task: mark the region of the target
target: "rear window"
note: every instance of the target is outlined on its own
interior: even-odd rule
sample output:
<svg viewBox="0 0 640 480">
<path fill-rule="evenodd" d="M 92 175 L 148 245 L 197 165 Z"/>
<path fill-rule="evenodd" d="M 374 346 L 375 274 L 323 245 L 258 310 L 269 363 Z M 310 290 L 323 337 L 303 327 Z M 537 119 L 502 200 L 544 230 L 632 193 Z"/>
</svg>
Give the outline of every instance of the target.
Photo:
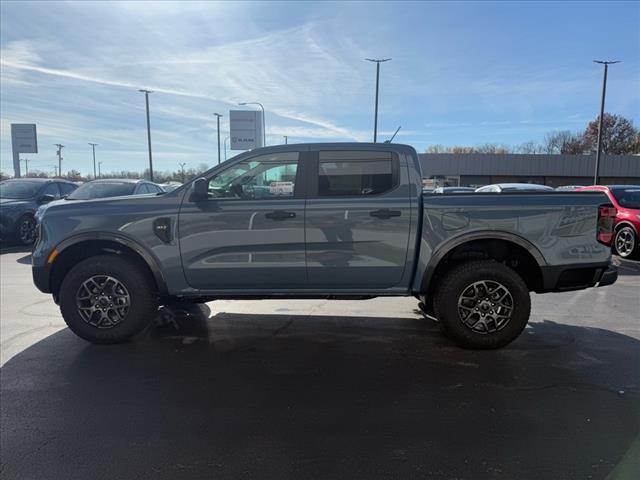
<svg viewBox="0 0 640 480">
<path fill-rule="evenodd" d="M 614 188 L 610 190 L 620 205 L 625 208 L 636 209 L 640 209 L 640 187 L 635 187 L 631 188 Z"/>
<path fill-rule="evenodd" d="M 115 182 L 102 182 L 90 183 L 92 182 L 84 184 L 71 193 L 67 198 L 71 200 L 85 200 L 99 198 L 103 198 L 130 195 L 134 193 L 135 183 Z"/>
<path fill-rule="evenodd" d="M 390 153 L 384 152 L 321 152 L 320 156 L 318 176 L 318 196 L 364 196 L 381 194 L 391 190 L 395 187 L 394 162 Z"/>
</svg>

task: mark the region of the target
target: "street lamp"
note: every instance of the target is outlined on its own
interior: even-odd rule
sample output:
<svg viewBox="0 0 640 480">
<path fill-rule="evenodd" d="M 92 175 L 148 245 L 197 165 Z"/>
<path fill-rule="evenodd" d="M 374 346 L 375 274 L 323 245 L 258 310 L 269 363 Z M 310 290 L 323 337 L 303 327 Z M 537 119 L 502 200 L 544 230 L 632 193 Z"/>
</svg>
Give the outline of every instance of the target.
<svg viewBox="0 0 640 480">
<path fill-rule="evenodd" d="M 220 119 L 223 115 L 216 113 L 212 114 L 215 115 L 217 119 L 217 137 L 218 157 L 218 164 L 220 164 L 221 160 L 220 136 Z"/>
<path fill-rule="evenodd" d="M 597 148 L 595 165 L 594 182 L 595 185 L 599 184 L 599 169 L 601 153 L 601 149 L 602 131 L 604 111 L 605 104 L 606 88 L 608 65 L 613 64 L 620 63 L 620 61 L 607 61 L 595 60 L 592 62 L 604 65 L 604 72 L 600 112 L 598 128 Z"/>
<path fill-rule="evenodd" d="M 284 135 L 286 136 L 283 136 L 285 141 L 285 145 L 288 144 L 288 136 Z"/>
<path fill-rule="evenodd" d="M 265 111 L 264 107 L 261 103 L 257 102 L 243 102 L 239 103 L 240 106 L 253 105 L 259 105 L 262 110 L 262 115 L 263 137 L 263 147 L 267 146 L 266 145 L 266 137 L 265 116 Z"/>
<path fill-rule="evenodd" d="M 374 125 L 374 131 L 373 142 L 376 143 L 377 139 L 377 132 L 378 110 L 379 83 L 380 63 L 386 62 L 391 60 L 391 58 L 383 59 L 370 59 L 368 58 L 364 60 L 376 63 L 376 85 L 375 102 Z"/>
<path fill-rule="evenodd" d="M 145 94 L 146 112 L 147 131 L 148 145 L 149 169 L 150 181 L 153 181 L 153 174 L 152 153 L 151 145 L 150 126 L 149 103 L 149 94 L 154 92 L 150 90 L 143 89 L 139 89 L 139 93 L 140 92 Z"/>
<path fill-rule="evenodd" d="M 224 140 L 223 144 L 224 150 L 224 154 L 225 162 L 227 159 L 227 142 L 230 138 L 231 137 L 226 137 Z"/>
<path fill-rule="evenodd" d="M 88 144 L 92 146 L 93 158 L 93 164 L 94 176 L 94 180 L 96 177 L 96 166 L 95 147 L 99 144 L 89 142 Z"/>
<path fill-rule="evenodd" d="M 184 168 L 186 164 L 186 162 L 185 162 L 177 164 L 181 167 L 181 173 L 182 183 L 186 182 L 185 181 L 185 173 Z"/>
<path fill-rule="evenodd" d="M 58 147 L 57 151 L 58 161 L 58 177 L 62 177 L 61 163 L 63 159 L 62 155 L 61 154 L 62 148 L 66 147 L 65 146 L 61 144 L 53 144 L 57 147 Z"/>
</svg>

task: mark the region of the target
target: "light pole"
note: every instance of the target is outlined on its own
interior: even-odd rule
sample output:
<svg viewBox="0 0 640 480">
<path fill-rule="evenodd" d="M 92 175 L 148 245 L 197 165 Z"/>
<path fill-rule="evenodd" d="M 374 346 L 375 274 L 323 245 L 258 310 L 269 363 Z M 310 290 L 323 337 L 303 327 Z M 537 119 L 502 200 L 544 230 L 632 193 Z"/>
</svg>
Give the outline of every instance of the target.
<svg viewBox="0 0 640 480">
<path fill-rule="evenodd" d="M 94 176 L 94 180 L 96 177 L 96 163 L 95 150 L 95 146 L 99 145 L 98 144 L 89 142 L 88 144 L 92 146 L 93 158 L 93 164 Z"/>
<path fill-rule="evenodd" d="M 286 136 L 283 136 L 285 141 L 285 145 L 288 144 L 288 136 L 284 135 Z"/>
<path fill-rule="evenodd" d="M 391 60 L 391 58 L 383 59 L 370 59 L 368 58 L 364 60 L 376 63 L 376 83 L 375 102 L 374 125 L 374 131 L 373 142 L 376 143 L 377 141 L 377 133 L 378 111 L 378 107 L 379 85 L 380 63 L 386 62 Z"/>
<path fill-rule="evenodd" d="M 220 136 L 220 119 L 223 115 L 216 113 L 212 114 L 215 115 L 217 119 L 217 138 L 218 158 L 218 163 L 219 165 L 221 161 L 221 157 Z"/>
<path fill-rule="evenodd" d="M 153 181 L 153 174 L 152 153 L 151 143 L 150 126 L 149 101 L 149 93 L 152 93 L 152 91 L 144 89 L 139 89 L 139 92 L 145 93 L 146 112 L 147 132 L 148 146 L 149 168 L 150 181 L 154 182 Z"/>
<path fill-rule="evenodd" d="M 99 162 L 98 163 L 98 178 L 101 178 L 101 166 L 103 162 L 101 161 Z"/>
<path fill-rule="evenodd" d="M 181 167 L 181 173 L 182 183 L 186 182 L 185 181 L 185 175 L 184 168 L 186 164 L 185 162 L 177 164 Z"/>
<path fill-rule="evenodd" d="M 598 127 L 598 131 L 597 146 L 595 166 L 594 181 L 595 185 L 599 184 L 599 169 L 601 153 L 601 147 L 602 133 L 604 110 L 605 106 L 606 86 L 607 81 L 608 65 L 618 63 L 621 61 L 608 61 L 594 60 L 594 63 L 603 64 L 604 66 L 604 73 L 602 91 L 600 113 Z"/>
<path fill-rule="evenodd" d="M 28 165 L 29 159 L 27 158 L 20 159 L 25 162 L 25 177 L 28 177 Z"/>
<path fill-rule="evenodd" d="M 266 136 L 265 115 L 265 111 L 264 107 L 261 103 L 257 102 L 242 102 L 238 104 L 242 106 L 251 105 L 259 105 L 262 111 L 262 116 L 263 136 L 263 147 L 267 146 L 266 145 Z"/>
<path fill-rule="evenodd" d="M 56 176 L 62 177 L 61 163 L 63 159 L 63 158 L 61 155 L 62 148 L 64 148 L 64 145 L 58 144 L 53 144 L 58 147 L 57 153 L 58 159 L 58 175 Z"/>
<path fill-rule="evenodd" d="M 224 150 L 224 154 L 225 162 L 227 159 L 227 142 L 230 138 L 231 137 L 226 137 L 224 140 L 223 144 Z"/>
</svg>

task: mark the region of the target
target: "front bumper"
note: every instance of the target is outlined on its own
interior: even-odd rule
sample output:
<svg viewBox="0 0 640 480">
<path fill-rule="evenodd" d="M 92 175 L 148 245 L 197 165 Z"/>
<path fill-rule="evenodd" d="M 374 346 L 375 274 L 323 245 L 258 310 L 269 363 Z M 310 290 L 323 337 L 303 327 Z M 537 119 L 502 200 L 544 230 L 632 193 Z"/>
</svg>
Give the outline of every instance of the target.
<svg viewBox="0 0 640 480">
<path fill-rule="evenodd" d="M 576 264 L 541 267 L 543 286 L 542 292 L 559 292 L 577 290 L 593 287 L 597 285 L 599 287 L 610 285 L 616 282 L 618 276 L 617 267 L 609 263 L 598 263 L 596 264 Z"/>
<path fill-rule="evenodd" d="M 43 266 L 32 266 L 32 273 L 33 281 L 35 285 L 41 292 L 46 293 L 51 293 L 50 282 L 50 277 L 51 269 L 49 265 Z"/>
</svg>

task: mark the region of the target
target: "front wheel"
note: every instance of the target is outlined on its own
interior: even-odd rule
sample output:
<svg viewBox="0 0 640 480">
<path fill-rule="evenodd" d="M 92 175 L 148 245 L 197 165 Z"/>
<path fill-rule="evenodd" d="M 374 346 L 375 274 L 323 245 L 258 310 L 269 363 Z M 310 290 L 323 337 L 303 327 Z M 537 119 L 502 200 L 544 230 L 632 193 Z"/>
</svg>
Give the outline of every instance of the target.
<svg viewBox="0 0 640 480">
<path fill-rule="evenodd" d="M 152 286 L 153 282 L 141 267 L 134 262 L 115 255 L 102 255 L 85 259 L 73 267 L 64 278 L 59 293 L 60 307 L 62 315 L 69 328 L 80 337 L 93 343 L 119 343 L 127 340 L 147 327 L 157 313 L 158 301 Z"/>
<path fill-rule="evenodd" d="M 530 313 L 530 296 L 526 284 L 516 272 L 503 264 L 490 260 L 467 261 L 454 267 L 445 274 L 436 293 L 434 301 L 435 313 L 447 335 L 463 347 L 478 349 L 493 349 L 505 346 L 517 338 L 526 326 Z"/>
<path fill-rule="evenodd" d="M 25 215 L 19 219 L 16 228 L 16 238 L 20 244 L 25 246 L 29 246 L 33 244 L 36 238 L 36 222 L 33 216 L 29 215 Z"/>
<path fill-rule="evenodd" d="M 614 243 L 616 253 L 623 258 L 632 258 L 637 253 L 638 247 L 638 240 L 634 230 L 628 226 L 624 226 L 617 231 L 615 236 Z"/>
</svg>

